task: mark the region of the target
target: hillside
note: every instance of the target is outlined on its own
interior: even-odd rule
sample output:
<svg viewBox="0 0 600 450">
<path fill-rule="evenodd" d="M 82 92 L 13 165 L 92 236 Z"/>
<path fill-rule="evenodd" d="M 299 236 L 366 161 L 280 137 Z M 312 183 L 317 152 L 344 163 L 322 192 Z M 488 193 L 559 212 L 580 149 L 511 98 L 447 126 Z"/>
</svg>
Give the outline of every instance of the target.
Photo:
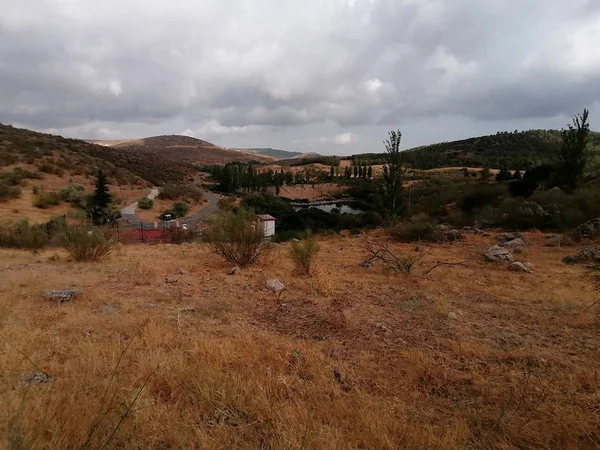
<svg viewBox="0 0 600 450">
<path fill-rule="evenodd" d="M 33 165 L 40 168 L 44 166 L 47 173 L 55 173 L 60 176 L 75 175 L 92 175 L 100 168 L 118 184 L 138 184 L 140 179 L 158 185 L 173 181 L 180 181 L 193 175 L 195 171 L 192 166 L 174 162 L 159 155 L 136 154 L 114 147 L 98 145 L 80 140 L 45 134 L 0 124 L 0 166 L 8 166 L 18 164 Z"/>
<path fill-rule="evenodd" d="M 404 151 L 413 167 L 419 169 L 429 169 L 438 167 L 453 166 L 484 167 L 482 166 L 497 167 L 523 168 L 529 165 L 555 160 L 560 151 L 561 141 L 560 130 L 530 130 L 518 132 L 500 132 L 494 135 L 475 137 L 457 141 L 445 142 L 411 149 Z M 354 155 L 348 159 L 359 160 L 364 163 L 370 163 L 374 164 L 382 162 L 381 153 Z M 600 150 L 600 133 L 592 132 L 590 136 L 590 149 L 596 151 Z"/>
<path fill-rule="evenodd" d="M 246 151 L 229 149 L 192 137 L 176 135 L 165 135 L 127 141 L 104 141 L 103 145 L 122 150 L 133 154 L 158 155 L 176 162 L 182 162 L 192 164 L 224 164 L 232 162 L 265 162 L 274 161 L 272 157 Z"/>
<path fill-rule="evenodd" d="M 241 148 L 236 150 L 254 153 L 278 159 L 286 159 L 298 157 L 303 154 L 299 152 L 293 152 L 281 150 L 270 148 Z"/>
</svg>

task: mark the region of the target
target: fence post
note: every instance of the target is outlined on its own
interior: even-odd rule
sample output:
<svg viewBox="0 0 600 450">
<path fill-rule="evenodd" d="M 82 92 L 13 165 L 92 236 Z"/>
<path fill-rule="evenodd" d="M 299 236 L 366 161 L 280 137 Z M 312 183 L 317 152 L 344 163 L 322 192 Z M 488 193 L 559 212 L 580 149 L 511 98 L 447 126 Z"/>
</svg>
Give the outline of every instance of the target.
<svg viewBox="0 0 600 450">
<path fill-rule="evenodd" d="M 120 242 L 119 226 L 119 222 L 117 220 L 116 224 L 117 232 L 117 241 Z"/>
<path fill-rule="evenodd" d="M 143 222 L 140 222 L 141 236 L 141 241 L 144 242 L 144 233 Z"/>
</svg>

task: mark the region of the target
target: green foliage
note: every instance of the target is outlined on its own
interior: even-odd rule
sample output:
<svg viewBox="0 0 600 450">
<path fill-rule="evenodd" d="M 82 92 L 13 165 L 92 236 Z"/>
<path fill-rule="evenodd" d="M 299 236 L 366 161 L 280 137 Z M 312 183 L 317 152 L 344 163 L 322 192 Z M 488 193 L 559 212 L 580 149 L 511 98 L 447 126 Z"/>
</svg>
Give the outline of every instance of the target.
<svg viewBox="0 0 600 450">
<path fill-rule="evenodd" d="M 106 175 L 100 170 L 98 170 L 95 191 L 89 200 L 89 203 L 87 207 L 90 213 L 93 225 L 103 225 L 111 223 L 121 217 L 120 212 L 116 211 L 111 204 L 112 202 L 112 196 L 109 191 Z"/>
<path fill-rule="evenodd" d="M 65 232 L 60 242 L 62 246 L 75 261 L 82 262 L 100 262 L 107 258 L 112 252 L 114 248 L 113 242 L 107 238 L 102 230 L 98 228 L 70 227 Z"/>
<path fill-rule="evenodd" d="M 460 198 L 458 202 L 459 207 L 463 212 L 470 213 L 476 210 L 489 206 L 496 206 L 500 201 L 502 196 L 506 194 L 506 187 L 501 185 L 495 185 L 478 185 Z"/>
<path fill-rule="evenodd" d="M 82 185 L 70 183 L 68 187 L 61 190 L 58 194 L 60 199 L 69 203 L 76 206 L 81 206 L 85 204 L 85 189 Z"/>
<path fill-rule="evenodd" d="M 175 216 L 175 217 L 182 218 L 180 217 L 185 217 L 189 211 L 189 204 L 185 202 L 177 202 L 173 204 L 172 210 Z"/>
<path fill-rule="evenodd" d="M 43 224 L 31 224 L 25 219 L 9 227 L 0 228 L 0 247 L 22 248 L 34 250 L 38 250 L 46 246 L 49 242 L 50 238 L 46 226 Z"/>
<path fill-rule="evenodd" d="M 382 212 L 389 218 L 397 217 L 404 214 L 406 205 L 403 190 L 403 183 L 406 169 L 403 152 L 400 151 L 400 146 L 402 135 L 400 131 L 389 131 L 388 139 L 384 143 L 386 148 L 386 152 L 384 156 L 385 163 L 382 181 L 379 184 L 380 192 L 378 202 Z"/>
<path fill-rule="evenodd" d="M 0 202 L 5 202 L 9 200 L 19 198 L 21 194 L 21 190 L 20 187 L 12 185 L 3 180 L 0 180 Z"/>
<path fill-rule="evenodd" d="M 306 230 L 302 239 L 298 242 L 292 242 L 289 254 L 296 269 L 299 272 L 307 274 L 311 274 L 314 266 L 314 259 L 320 250 L 320 246 L 316 238 L 312 234 L 310 230 Z"/>
<path fill-rule="evenodd" d="M 501 182 L 506 182 L 514 179 L 513 178 L 513 177 L 507 168 L 503 167 L 496 176 L 495 178 L 496 182 L 503 183 Z"/>
<path fill-rule="evenodd" d="M 587 152 L 587 148 L 590 132 L 588 119 L 590 110 L 584 109 L 583 113 L 576 115 L 573 119 L 573 124 L 569 124 L 567 129 L 561 131 L 562 143 L 560 155 L 560 174 L 562 178 L 562 184 L 573 189 L 581 178 L 589 156 Z"/>
<path fill-rule="evenodd" d="M 222 197 L 224 198 L 220 198 L 218 202 L 218 206 L 220 210 L 229 212 L 233 211 L 235 207 L 236 199 L 233 197 Z"/>
<path fill-rule="evenodd" d="M 220 256 L 233 265 L 241 267 L 245 267 L 257 263 L 265 254 L 268 248 L 263 241 L 263 232 L 256 225 L 256 217 L 254 213 L 243 208 L 239 208 L 236 212 L 221 212 L 216 215 L 210 217 L 205 235 L 208 242 L 212 243 L 215 253 Z"/>
<path fill-rule="evenodd" d="M 143 197 L 138 200 L 138 207 L 145 210 L 149 210 L 153 208 L 154 206 L 154 202 L 151 198 L 147 197 Z"/>
<path fill-rule="evenodd" d="M 34 197 L 33 204 L 36 208 L 45 209 L 55 206 L 59 205 L 61 201 L 59 194 L 55 192 L 41 192 Z"/>
</svg>

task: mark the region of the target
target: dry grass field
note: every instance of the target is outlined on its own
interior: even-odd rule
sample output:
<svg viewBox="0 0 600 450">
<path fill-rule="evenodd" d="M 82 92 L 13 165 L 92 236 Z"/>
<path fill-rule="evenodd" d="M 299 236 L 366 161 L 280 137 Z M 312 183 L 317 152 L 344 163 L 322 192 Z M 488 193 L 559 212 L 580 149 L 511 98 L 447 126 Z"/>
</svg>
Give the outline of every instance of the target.
<svg viewBox="0 0 600 450">
<path fill-rule="evenodd" d="M 591 449 L 600 446 L 600 316 L 598 307 L 587 308 L 599 297 L 586 282 L 582 267 L 564 265 L 560 260 L 578 248 L 543 248 L 543 234 L 529 233 L 524 236 L 530 244 L 520 257 L 534 265 L 533 274 L 510 273 L 504 265 L 484 262 L 480 252 L 494 242 L 493 237 L 470 236 L 462 243 L 421 247 L 424 254 L 412 275 L 393 274 L 380 267 L 363 268 L 365 239 L 385 239 L 376 235 L 356 237 L 342 236 L 322 238 L 318 272 L 312 277 L 295 275 L 287 254 L 289 245 L 278 245 L 269 261 L 228 276 L 229 267 L 204 244 L 119 247 L 106 263 L 71 263 L 59 249 L 37 253 L 0 249 L 0 436 L 7 449 L 36 449 L 115 448 L 122 449 L 511 449 Z M 81 288 L 81 297 L 59 305 L 41 298 L 44 289 Z M 279 300 L 263 287 L 269 278 L 278 278 L 288 287 Z M 469 260 L 467 266 L 440 267 L 423 277 L 423 271 L 438 262 Z M 53 377 L 49 383 L 27 383 L 23 378 L 38 370 Z M 415 245 L 393 244 L 395 251 L 413 254 Z"/>
</svg>

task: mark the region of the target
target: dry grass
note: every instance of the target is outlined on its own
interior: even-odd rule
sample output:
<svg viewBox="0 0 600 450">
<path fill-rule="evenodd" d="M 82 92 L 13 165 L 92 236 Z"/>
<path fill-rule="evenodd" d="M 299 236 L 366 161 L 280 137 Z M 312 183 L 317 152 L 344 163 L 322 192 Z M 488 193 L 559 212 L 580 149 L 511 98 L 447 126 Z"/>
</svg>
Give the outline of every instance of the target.
<svg viewBox="0 0 600 450">
<path fill-rule="evenodd" d="M 336 237 L 320 240 L 319 271 L 313 278 L 296 277 L 285 246 L 278 246 L 275 260 L 227 277 L 228 265 L 204 245 L 120 247 L 104 265 L 72 263 L 59 249 L 34 254 L 0 249 L 0 435 L 6 448 L 58 449 L 91 448 L 217 448 L 328 449 L 597 448 L 600 443 L 599 397 L 599 313 L 595 307 L 584 311 L 597 295 L 584 279 L 585 268 L 561 264 L 561 258 L 579 249 L 544 248 L 542 235 L 529 234 L 524 258 L 535 265 L 535 274 L 511 274 L 505 266 L 485 263 L 479 255 L 494 239 L 470 235 L 464 243 L 432 246 L 419 264 L 426 268 L 438 261 L 470 260 L 469 267 L 442 267 L 426 277 L 394 274 L 358 266 L 365 257 L 363 239 Z M 79 287 L 84 295 L 61 306 L 40 299 L 43 289 Z M 263 285 L 268 278 L 279 278 L 288 287 L 279 304 Z M 22 379 L 36 369 L 55 377 L 51 383 L 27 386 Z M 411 251 L 413 245 L 391 244 L 400 252 Z M 165 284 L 165 277 L 178 279 Z"/>
</svg>

